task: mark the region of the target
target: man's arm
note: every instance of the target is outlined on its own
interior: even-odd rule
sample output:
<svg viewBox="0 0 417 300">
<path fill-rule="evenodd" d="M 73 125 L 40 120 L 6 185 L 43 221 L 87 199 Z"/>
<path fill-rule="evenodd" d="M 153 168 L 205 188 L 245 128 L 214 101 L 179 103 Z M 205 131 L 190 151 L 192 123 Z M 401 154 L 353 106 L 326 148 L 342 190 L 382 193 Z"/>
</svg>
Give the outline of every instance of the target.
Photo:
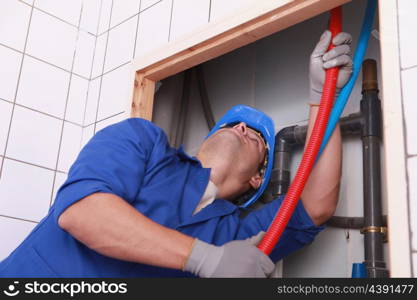
<svg viewBox="0 0 417 300">
<path fill-rule="evenodd" d="M 342 157 L 342 148 L 340 127 L 337 125 L 330 139 L 319 160 L 315 165 L 302 193 L 301 198 L 304 207 L 308 213 L 315 225 L 320 225 L 327 221 L 334 213 L 336 209 L 339 193 L 341 173 Z M 318 106 L 311 106 L 308 128 L 307 139 L 310 137 L 318 111 Z"/>
<path fill-rule="evenodd" d="M 105 193 L 95 193 L 73 204 L 62 213 L 58 220 L 60 227 L 67 231 L 78 240 L 90 248 L 101 254 L 117 259 L 168 268 L 181 269 L 191 251 L 194 239 L 175 230 L 162 226 L 143 215 L 124 200 L 116 195 Z"/>
<path fill-rule="evenodd" d="M 341 137 L 339 125 L 337 125 L 328 143 L 319 160 L 315 165 L 306 184 L 305 188 L 301 196 L 302 202 L 306 210 L 316 225 L 321 225 L 332 216 L 336 208 L 338 198 L 341 173 L 341 166 L 342 152 Z M 310 60 L 310 103 L 317 104 L 310 107 L 310 112 L 307 139 L 309 139 L 318 111 L 318 105 L 320 101 L 325 78 L 325 74 L 327 69 L 335 67 L 339 67 L 339 73 L 336 88 L 337 94 L 347 82 L 352 72 L 352 62 L 350 45 L 353 39 L 349 33 L 342 32 L 332 38 L 330 31 L 326 30 L 322 35 L 311 55 Z M 327 52 L 331 42 L 335 47 Z"/>
<path fill-rule="evenodd" d="M 95 193 L 73 204 L 62 213 L 58 220 L 59 226 L 71 234 L 75 238 L 90 248 L 101 254 L 117 259 L 168 268 L 184 270 L 201 277 L 266 277 L 274 270 L 274 265 L 270 258 L 258 249 L 256 245 L 261 239 L 261 235 L 245 240 L 231 241 L 219 247 L 212 245 L 156 223 L 139 212 L 121 198 L 115 195 L 106 193 Z"/>
</svg>

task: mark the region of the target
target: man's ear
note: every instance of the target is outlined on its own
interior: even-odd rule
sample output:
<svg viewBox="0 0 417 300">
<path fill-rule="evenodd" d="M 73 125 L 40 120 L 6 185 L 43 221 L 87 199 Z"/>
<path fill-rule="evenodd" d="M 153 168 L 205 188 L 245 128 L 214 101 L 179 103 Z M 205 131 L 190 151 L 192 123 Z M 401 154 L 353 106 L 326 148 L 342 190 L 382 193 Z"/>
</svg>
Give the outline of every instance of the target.
<svg viewBox="0 0 417 300">
<path fill-rule="evenodd" d="M 262 181 L 262 177 L 260 176 L 259 171 L 258 173 L 250 178 L 249 183 L 253 189 L 258 189 L 261 185 Z"/>
</svg>

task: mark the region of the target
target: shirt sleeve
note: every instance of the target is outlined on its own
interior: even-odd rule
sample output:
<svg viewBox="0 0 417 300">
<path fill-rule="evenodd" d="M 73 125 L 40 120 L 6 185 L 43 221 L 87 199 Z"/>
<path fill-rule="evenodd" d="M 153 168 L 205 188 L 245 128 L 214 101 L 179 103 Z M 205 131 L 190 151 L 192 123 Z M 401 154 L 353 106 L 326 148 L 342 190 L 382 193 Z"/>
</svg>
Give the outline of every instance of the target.
<svg viewBox="0 0 417 300">
<path fill-rule="evenodd" d="M 278 243 L 269 257 L 275 262 L 281 259 L 289 254 L 298 250 L 304 246 L 312 242 L 317 234 L 323 230 L 325 226 L 316 226 L 313 222 L 303 206 L 302 201 L 298 201 L 297 205 L 292 216 L 289 221 Z M 281 196 L 270 203 L 255 211 L 248 214 L 241 222 L 238 233 L 237 239 L 244 239 L 257 234 L 260 231 L 267 231 L 284 199 L 284 196 Z"/>
<path fill-rule="evenodd" d="M 99 192 L 115 194 L 130 203 L 134 201 L 139 191 L 146 172 L 147 162 L 156 143 L 161 139 L 161 135 L 165 136 L 162 130 L 150 122 L 137 118 L 131 118 L 107 127 L 96 133 L 94 137 L 83 148 L 69 171 L 67 179 L 58 191 L 54 204 L 52 208 L 55 220 L 57 221 L 62 212 L 71 205 L 89 195 Z"/>
</svg>

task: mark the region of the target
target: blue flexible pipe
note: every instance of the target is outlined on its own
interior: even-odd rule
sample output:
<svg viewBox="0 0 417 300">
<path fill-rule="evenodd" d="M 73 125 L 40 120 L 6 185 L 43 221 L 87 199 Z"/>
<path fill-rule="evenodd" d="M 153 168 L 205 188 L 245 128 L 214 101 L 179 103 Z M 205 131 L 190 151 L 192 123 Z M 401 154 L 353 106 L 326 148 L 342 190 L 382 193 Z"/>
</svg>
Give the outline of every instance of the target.
<svg viewBox="0 0 417 300">
<path fill-rule="evenodd" d="M 320 156 L 332 134 L 351 94 L 360 71 L 361 67 L 367 48 L 369 39 L 371 32 L 375 14 L 377 2 L 376 0 L 368 0 L 358 44 L 353 59 L 353 71 L 348 82 L 346 84 L 342 89 L 333 106 L 326 129 L 326 131 L 321 145 L 317 159 Z"/>
</svg>

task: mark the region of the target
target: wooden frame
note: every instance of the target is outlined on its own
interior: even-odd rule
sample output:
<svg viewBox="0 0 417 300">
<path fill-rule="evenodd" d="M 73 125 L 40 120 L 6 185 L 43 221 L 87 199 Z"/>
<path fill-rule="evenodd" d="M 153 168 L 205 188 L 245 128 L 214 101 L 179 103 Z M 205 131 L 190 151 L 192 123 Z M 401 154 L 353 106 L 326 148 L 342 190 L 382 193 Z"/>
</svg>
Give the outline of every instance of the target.
<svg viewBox="0 0 417 300">
<path fill-rule="evenodd" d="M 134 83 L 127 110 L 131 117 L 139 117 L 150 120 L 152 119 L 155 82 L 180 72 L 246 45 L 326 11 L 352 0 L 263 0 L 231 17 L 209 24 L 205 27 L 196 31 L 180 40 L 173 43 L 168 43 L 162 48 L 146 56 L 140 57 L 133 62 L 132 79 Z"/>
</svg>

